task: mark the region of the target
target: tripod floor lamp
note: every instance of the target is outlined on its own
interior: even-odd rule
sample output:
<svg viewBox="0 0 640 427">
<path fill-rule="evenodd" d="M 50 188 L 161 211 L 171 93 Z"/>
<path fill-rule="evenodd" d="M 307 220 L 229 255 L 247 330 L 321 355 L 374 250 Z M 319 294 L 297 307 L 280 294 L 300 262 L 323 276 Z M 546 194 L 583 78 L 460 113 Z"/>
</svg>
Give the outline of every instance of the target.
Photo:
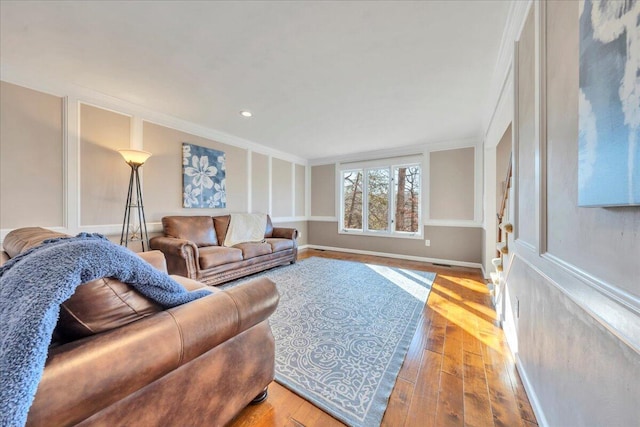
<svg viewBox="0 0 640 427">
<path fill-rule="evenodd" d="M 131 169 L 128 191 L 120 242 L 121 245 L 128 246 L 129 242 L 137 241 L 141 241 L 142 251 L 148 250 L 148 235 L 144 210 L 140 180 L 139 175 L 139 169 L 151 155 L 151 153 L 144 151 L 126 149 L 118 150 Z"/>
</svg>

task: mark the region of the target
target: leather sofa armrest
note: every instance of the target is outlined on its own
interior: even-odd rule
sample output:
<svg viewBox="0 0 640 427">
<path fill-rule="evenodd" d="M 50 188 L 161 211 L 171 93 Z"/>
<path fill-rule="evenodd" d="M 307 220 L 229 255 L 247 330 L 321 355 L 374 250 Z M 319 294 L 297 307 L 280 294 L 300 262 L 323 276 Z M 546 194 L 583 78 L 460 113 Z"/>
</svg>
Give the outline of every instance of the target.
<svg viewBox="0 0 640 427">
<path fill-rule="evenodd" d="M 225 291 L 214 292 L 212 296 L 205 297 L 185 305 L 172 308 L 168 311 L 174 318 L 181 332 L 183 343 L 183 362 L 184 364 L 219 344 L 239 334 L 265 320 L 274 312 L 279 301 L 279 295 L 274 283 L 270 279 L 259 278 Z"/>
<path fill-rule="evenodd" d="M 170 314 L 164 311 L 105 333 L 74 341 L 51 349 L 37 391 L 35 398 L 28 415 L 27 425 L 74 425 L 91 415 L 105 408 L 174 370 L 180 365 L 181 353 L 181 342 L 180 333 Z"/>
<path fill-rule="evenodd" d="M 296 240 L 298 236 L 298 231 L 294 228 L 290 228 L 274 227 L 273 230 L 273 237 L 276 238 L 283 238 L 287 239 Z"/>
<path fill-rule="evenodd" d="M 229 289 L 225 291 L 233 300 L 238 310 L 239 318 L 239 331 L 244 331 L 266 319 L 276 310 L 280 297 L 274 282 L 272 280 L 262 277 Z"/>
<path fill-rule="evenodd" d="M 184 276 L 193 279 L 197 279 L 197 273 L 200 269 L 199 262 L 199 252 L 196 244 L 187 240 L 161 236 L 151 238 L 149 243 L 150 249 L 159 250 L 165 254 L 167 265 L 167 269 L 169 273 Z"/>
<path fill-rule="evenodd" d="M 166 259 L 162 251 L 156 250 L 151 251 L 138 253 L 139 256 L 148 263 L 157 269 L 167 274 L 167 268 Z"/>
<path fill-rule="evenodd" d="M 191 302 L 150 316 L 114 330 L 62 345 L 51 350 L 26 425 L 72 425 L 124 398 L 266 319 L 275 311 L 279 298 L 275 285 L 269 279 L 263 278 L 242 284 L 231 290 L 214 292 L 210 295 Z"/>
</svg>

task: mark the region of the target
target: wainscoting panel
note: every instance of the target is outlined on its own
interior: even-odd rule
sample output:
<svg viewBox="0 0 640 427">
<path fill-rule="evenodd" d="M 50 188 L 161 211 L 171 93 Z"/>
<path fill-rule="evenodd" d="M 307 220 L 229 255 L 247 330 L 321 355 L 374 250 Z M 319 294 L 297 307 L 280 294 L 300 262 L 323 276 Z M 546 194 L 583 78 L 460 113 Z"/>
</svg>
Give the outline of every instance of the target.
<svg viewBox="0 0 640 427">
<path fill-rule="evenodd" d="M 627 426 L 635 425 L 640 417 L 640 407 L 637 400 L 640 395 L 640 352 L 623 342 L 605 323 L 595 318 L 584 305 L 576 303 L 563 286 L 567 283 L 577 280 L 558 270 L 554 270 L 555 280 L 542 273 L 541 269 L 516 254 L 511 264 L 508 280 L 511 314 L 515 320 L 516 337 L 508 336 L 510 347 L 517 350 L 519 362 L 518 368 L 524 371 L 525 382 L 540 425 Z M 640 319 L 621 307 L 613 308 L 613 313 L 626 312 L 625 317 L 632 322 L 629 326 L 640 330 Z M 551 271 L 548 267 L 542 266 L 545 273 Z M 603 301 L 604 304 L 615 305 L 610 301 Z"/>
<path fill-rule="evenodd" d="M 424 233 L 425 239 L 430 239 L 430 246 L 426 247 L 423 239 L 410 239 L 391 237 L 379 237 L 354 235 L 338 233 L 338 223 L 334 221 L 309 221 L 309 244 L 319 247 L 330 247 L 372 252 L 379 254 L 392 254 L 403 256 L 455 261 L 476 266 L 480 266 L 482 247 L 481 243 L 482 235 L 482 227 L 464 227 L 424 226 Z"/>
<path fill-rule="evenodd" d="M 0 230 L 38 224 L 42 226 L 59 227 L 64 225 L 64 125 L 64 102 L 62 98 L 1 81 L 0 130 L 0 192 L 2 199 L 0 206 Z"/>
<path fill-rule="evenodd" d="M 87 104 L 81 103 L 80 109 L 80 226 L 91 226 L 122 223 L 129 179 L 131 170 L 122 157 L 116 150 L 131 148 L 131 116 Z"/>
</svg>

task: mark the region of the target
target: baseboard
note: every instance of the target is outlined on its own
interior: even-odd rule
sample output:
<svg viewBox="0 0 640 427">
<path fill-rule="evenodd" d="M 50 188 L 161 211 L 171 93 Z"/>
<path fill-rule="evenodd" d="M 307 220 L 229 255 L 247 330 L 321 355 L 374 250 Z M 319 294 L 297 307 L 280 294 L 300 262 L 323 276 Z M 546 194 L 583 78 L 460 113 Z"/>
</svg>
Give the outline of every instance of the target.
<svg viewBox="0 0 640 427">
<path fill-rule="evenodd" d="M 407 255 L 390 253 L 386 253 L 353 249 L 336 247 L 332 247 L 308 244 L 305 248 L 323 250 L 367 255 L 409 260 L 430 263 L 441 264 L 445 264 L 454 266 L 467 267 L 481 269 L 482 265 L 480 263 L 476 263 L 461 261 L 442 259 L 422 257 Z"/>
<path fill-rule="evenodd" d="M 490 277 L 487 273 L 484 268 L 484 266 L 481 262 L 480 266 L 481 272 L 482 270 L 482 275 L 485 280 L 490 279 Z"/>
<path fill-rule="evenodd" d="M 517 352 L 514 356 L 516 367 L 521 379 L 530 403 L 534 412 L 538 426 L 543 427 L 549 427 L 549 423 L 548 423 L 539 400 L 524 368 Z"/>
</svg>

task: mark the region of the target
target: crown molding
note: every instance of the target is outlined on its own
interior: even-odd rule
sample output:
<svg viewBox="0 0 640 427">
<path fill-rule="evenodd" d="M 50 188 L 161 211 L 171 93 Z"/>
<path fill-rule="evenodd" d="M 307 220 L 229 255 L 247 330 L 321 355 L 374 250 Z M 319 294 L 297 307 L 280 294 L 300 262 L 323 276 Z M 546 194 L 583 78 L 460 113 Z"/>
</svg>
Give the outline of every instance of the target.
<svg viewBox="0 0 640 427">
<path fill-rule="evenodd" d="M 0 64 L 0 80 L 30 89 L 60 97 L 71 97 L 76 99 L 81 103 L 109 110 L 117 113 L 139 118 L 144 122 L 152 123 L 170 128 L 225 144 L 263 154 L 270 155 L 277 158 L 306 166 L 308 162 L 306 159 L 230 134 L 157 111 L 148 108 L 95 90 L 67 82 L 51 80 L 28 70 L 20 70 L 4 64 Z"/>
<path fill-rule="evenodd" d="M 485 131 L 485 135 L 490 128 L 499 102 L 504 90 L 510 74 L 513 60 L 513 42 L 519 39 L 527 14 L 533 4 L 533 0 L 525 1 L 511 1 L 505 26 L 502 37 L 496 62 L 494 69 L 490 87 L 490 93 L 487 105 L 487 112 L 483 122 Z"/>
<path fill-rule="evenodd" d="M 480 138 L 463 138 L 458 139 L 419 144 L 402 147 L 364 152 L 355 153 L 344 155 L 319 158 L 309 160 L 309 166 L 316 166 L 339 163 L 349 163 L 379 159 L 417 155 L 435 151 L 442 151 L 452 149 L 471 147 L 477 147 L 481 142 Z"/>
</svg>

